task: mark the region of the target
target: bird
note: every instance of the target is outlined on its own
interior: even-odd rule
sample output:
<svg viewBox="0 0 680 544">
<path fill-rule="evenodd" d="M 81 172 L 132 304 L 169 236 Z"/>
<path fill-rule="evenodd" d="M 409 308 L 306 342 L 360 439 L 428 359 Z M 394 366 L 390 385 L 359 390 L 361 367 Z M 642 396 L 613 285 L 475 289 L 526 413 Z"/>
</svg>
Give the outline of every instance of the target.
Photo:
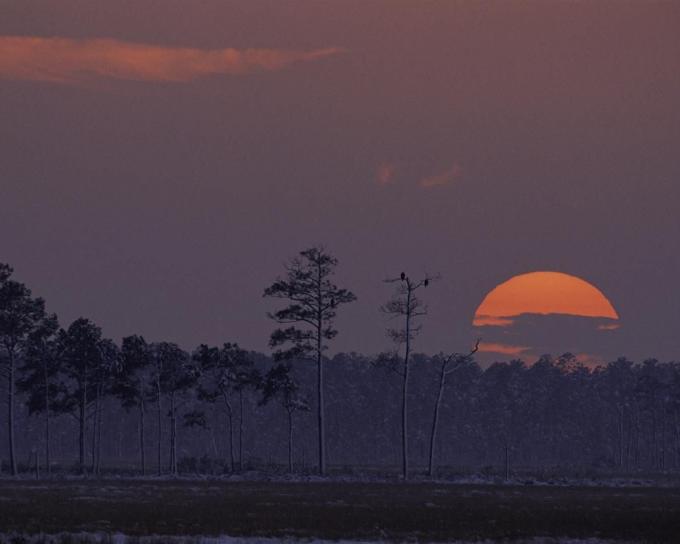
<svg viewBox="0 0 680 544">
<path fill-rule="evenodd" d="M 406 276 L 405 275 L 404 271 L 403 273 L 402 271 L 400 277 L 402 282 L 403 281 L 404 281 Z"/>
<path fill-rule="evenodd" d="M 424 281 L 424 285 L 426 288 L 429 284 L 429 279 L 425 279 Z"/>
</svg>

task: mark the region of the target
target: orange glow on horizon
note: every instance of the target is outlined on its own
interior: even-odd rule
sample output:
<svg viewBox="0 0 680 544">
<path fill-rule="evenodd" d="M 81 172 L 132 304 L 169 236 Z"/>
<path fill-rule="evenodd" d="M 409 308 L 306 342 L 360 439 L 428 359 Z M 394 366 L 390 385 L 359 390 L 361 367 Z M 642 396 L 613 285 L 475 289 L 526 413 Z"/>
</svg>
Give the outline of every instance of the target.
<svg viewBox="0 0 680 544">
<path fill-rule="evenodd" d="M 559 272 L 540 271 L 518 275 L 500 284 L 487 294 L 475 313 L 473 324 L 477 326 L 491 325 L 500 326 L 512 325 L 511 317 L 527 314 L 562 314 L 587 317 L 596 317 L 614 319 L 619 319 L 618 314 L 611 303 L 600 290 L 591 284 L 577 277 Z"/>
</svg>

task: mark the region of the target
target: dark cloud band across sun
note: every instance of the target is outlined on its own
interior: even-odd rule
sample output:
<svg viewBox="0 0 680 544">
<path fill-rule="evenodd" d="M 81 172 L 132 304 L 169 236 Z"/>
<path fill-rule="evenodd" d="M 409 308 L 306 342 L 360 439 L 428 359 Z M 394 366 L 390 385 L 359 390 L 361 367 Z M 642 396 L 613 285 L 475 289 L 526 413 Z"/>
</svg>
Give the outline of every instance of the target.
<svg viewBox="0 0 680 544">
<path fill-rule="evenodd" d="M 318 60 L 341 52 L 340 48 L 329 48 L 306 51 L 270 49 L 240 49 L 228 48 L 207 50 L 183 47 L 168 47 L 128 42 L 111 39 L 97 39 L 79 40 L 56 37 L 51 38 L 39 37 L 0 36 L 0 78 L 59 83 L 69 83 L 97 77 L 136 81 L 184 82 L 215 75 L 243 75 L 256 72 L 280 70 L 294 63 Z"/>
</svg>

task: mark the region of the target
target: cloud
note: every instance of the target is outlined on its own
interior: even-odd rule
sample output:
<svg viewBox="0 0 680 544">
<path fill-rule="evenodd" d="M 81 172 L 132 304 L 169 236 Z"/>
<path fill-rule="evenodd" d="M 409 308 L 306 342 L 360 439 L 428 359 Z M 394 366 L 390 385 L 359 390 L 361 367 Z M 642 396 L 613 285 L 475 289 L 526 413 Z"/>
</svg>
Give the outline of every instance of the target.
<svg viewBox="0 0 680 544">
<path fill-rule="evenodd" d="M 432 188 L 449 184 L 459 179 L 462 172 L 460 167 L 454 164 L 451 168 L 445 171 L 419 180 L 419 185 L 424 188 Z"/>
<path fill-rule="evenodd" d="M 479 315 L 475 315 L 473 322 L 473 326 L 492 326 L 505 327 L 510 326 L 514 324 L 514 320 L 510 318 L 506 317 L 497 316 Z"/>
<path fill-rule="evenodd" d="M 608 331 L 615 330 L 619 329 L 621 325 L 618 323 L 604 323 L 599 325 L 598 325 L 597 329 L 599 330 Z"/>
<path fill-rule="evenodd" d="M 341 52 L 337 47 L 307 51 L 268 49 L 235 49 L 231 48 L 206 50 L 182 47 L 168 47 L 127 42 L 110 39 L 77 40 L 65 38 L 56 38 L 0 36 L 0 78 L 61 83 L 76 82 L 95 77 L 101 77 L 124 80 L 167 82 L 185 82 L 212 75 L 242 75 L 256 72 L 280 70 L 293 63 L 318 60 Z"/>
<path fill-rule="evenodd" d="M 376 182 L 380 185 L 386 185 L 392 182 L 394 178 L 396 172 L 396 168 L 393 164 L 387 163 L 383 163 L 378 166 L 376 173 Z"/>
<path fill-rule="evenodd" d="M 479 345 L 479 351 L 483 353 L 493 353 L 514 356 L 518 356 L 530 350 L 530 347 L 519 346 L 499 343 L 489 343 L 481 342 Z"/>
</svg>

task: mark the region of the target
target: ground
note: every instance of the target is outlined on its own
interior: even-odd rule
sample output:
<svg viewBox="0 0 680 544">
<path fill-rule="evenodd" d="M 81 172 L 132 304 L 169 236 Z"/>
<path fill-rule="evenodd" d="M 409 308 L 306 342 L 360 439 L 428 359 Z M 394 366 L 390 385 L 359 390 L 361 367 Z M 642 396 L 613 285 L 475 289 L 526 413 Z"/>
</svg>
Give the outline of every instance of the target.
<svg viewBox="0 0 680 544">
<path fill-rule="evenodd" d="M 678 542 L 680 533 L 680 488 L 471 485 L 423 483 L 295 482 L 244 482 L 146 479 L 123 480 L 0 481 L 0 525 L 3 533 L 119 532 L 131 535 L 176 535 L 291 536 L 305 538 L 383 540 L 426 540 L 431 541 L 545 537 L 599 538 L 651 542 Z"/>
</svg>

